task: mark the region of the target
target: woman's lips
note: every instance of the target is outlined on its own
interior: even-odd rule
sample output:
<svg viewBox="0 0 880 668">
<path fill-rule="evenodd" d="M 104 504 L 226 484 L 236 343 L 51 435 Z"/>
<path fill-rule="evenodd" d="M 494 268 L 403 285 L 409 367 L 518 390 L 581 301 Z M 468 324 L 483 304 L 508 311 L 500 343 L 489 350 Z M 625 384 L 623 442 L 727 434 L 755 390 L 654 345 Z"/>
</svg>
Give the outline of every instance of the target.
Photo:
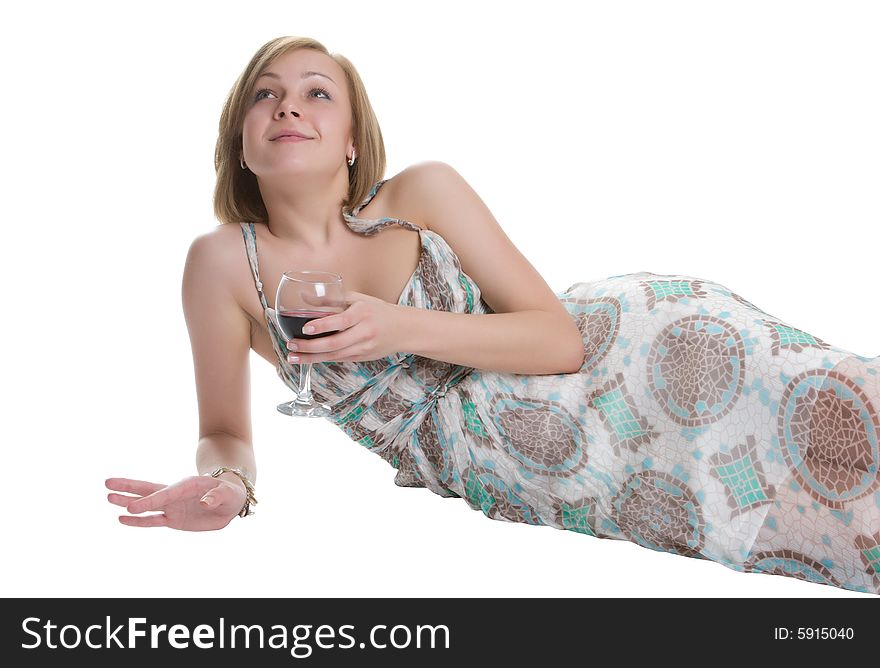
<svg viewBox="0 0 880 668">
<path fill-rule="evenodd" d="M 279 137 L 272 141 L 279 142 L 297 142 L 309 140 L 310 138 L 288 135 L 290 136 L 285 136 Z"/>
</svg>

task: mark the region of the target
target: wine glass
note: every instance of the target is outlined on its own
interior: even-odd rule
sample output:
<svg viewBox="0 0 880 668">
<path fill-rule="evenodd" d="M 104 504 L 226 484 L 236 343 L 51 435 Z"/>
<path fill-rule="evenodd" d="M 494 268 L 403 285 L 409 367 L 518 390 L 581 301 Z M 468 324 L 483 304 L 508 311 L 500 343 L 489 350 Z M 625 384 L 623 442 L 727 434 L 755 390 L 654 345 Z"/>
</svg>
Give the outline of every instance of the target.
<svg viewBox="0 0 880 668">
<path fill-rule="evenodd" d="M 287 342 L 292 338 L 313 339 L 331 335 L 339 330 L 334 330 L 313 334 L 304 334 L 302 328 L 308 321 L 346 310 L 345 293 L 341 276 L 334 273 L 310 270 L 292 270 L 283 274 L 276 293 L 274 316 L 279 329 Z M 332 407 L 315 399 L 310 389 L 310 375 L 312 364 L 308 362 L 301 371 L 300 391 L 293 401 L 282 403 L 277 406 L 278 411 L 287 415 L 301 417 L 328 417 Z"/>
</svg>

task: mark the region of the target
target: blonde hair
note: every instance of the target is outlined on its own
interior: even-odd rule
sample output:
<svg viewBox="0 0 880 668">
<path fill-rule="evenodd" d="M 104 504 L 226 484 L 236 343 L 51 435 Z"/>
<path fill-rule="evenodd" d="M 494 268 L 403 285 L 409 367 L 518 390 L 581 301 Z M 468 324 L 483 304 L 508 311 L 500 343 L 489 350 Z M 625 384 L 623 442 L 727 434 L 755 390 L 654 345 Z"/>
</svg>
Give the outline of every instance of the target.
<svg viewBox="0 0 880 668">
<path fill-rule="evenodd" d="M 342 55 L 330 53 L 323 44 L 312 38 L 285 36 L 270 40 L 256 52 L 233 86 L 225 102 L 220 119 L 215 154 L 216 181 L 213 200 L 215 216 L 222 223 L 253 222 L 268 223 L 268 215 L 260 193 L 256 177 L 251 171 L 241 167 L 243 121 L 250 105 L 250 93 L 257 79 L 277 57 L 293 49 L 306 48 L 315 50 L 332 58 L 345 72 L 352 113 L 352 131 L 356 156 L 355 164 L 349 168 L 349 187 L 347 196 L 342 202 L 343 209 L 348 213 L 352 207 L 365 199 L 373 185 L 383 177 L 386 166 L 384 142 L 377 118 L 370 103 L 363 83 L 353 64 Z"/>
</svg>

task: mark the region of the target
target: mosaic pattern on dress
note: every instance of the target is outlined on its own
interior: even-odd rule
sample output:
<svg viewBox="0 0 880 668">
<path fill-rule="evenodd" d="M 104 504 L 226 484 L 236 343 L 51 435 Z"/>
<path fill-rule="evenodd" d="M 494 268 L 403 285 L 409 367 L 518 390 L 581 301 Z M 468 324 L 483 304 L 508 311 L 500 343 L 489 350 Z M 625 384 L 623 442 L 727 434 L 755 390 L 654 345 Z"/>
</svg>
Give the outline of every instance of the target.
<svg viewBox="0 0 880 668">
<path fill-rule="evenodd" d="M 880 414 L 868 395 L 854 379 L 836 370 L 811 369 L 798 374 L 788 382 L 781 397 L 778 418 L 778 433 L 784 458 L 798 484 L 820 503 L 831 509 L 844 510 L 849 502 L 874 493 L 880 488 Z"/>
<path fill-rule="evenodd" d="M 516 487 L 511 487 L 506 480 L 495 471 L 476 465 L 469 465 L 462 474 L 462 488 L 464 492 L 462 496 L 473 509 L 480 511 L 489 518 L 504 521 L 540 525 L 544 524 L 535 510 L 516 493 Z"/>
<path fill-rule="evenodd" d="M 565 529 L 597 537 L 601 537 L 593 527 L 597 527 L 599 520 L 596 513 L 596 501 L 589 499 L 571 504 L 561 500 L 555 503 L 553 516 L 556 524 Z"/>
<path fill-rule="evenodd" d="M 619 330 L 621 314 L 621 305 L 616 299 L 608 297 L 594 300 L 588 300 L 572 298 L 563 298 L 559 301 L 564 303 L 569 312 L 574 318 L 583 339 L 585 352 L 584 360 L 580 373 L 592 372 L 603 360 L 613 346 Z"/>
<path fill-rule="evenodd" d="M 614 449 L 615 455 L 619 456 L 622 447 L 635 451 L 652 442 L 659 434 L 651 425 L 646 416 L 642 415 L 635 399 L 626 387 L 624 374 L 618 373 L 599 388 L 594 390 L 586 396 L 587 406 L 597 412 L 596 417 L 607 430 L 606 440 Z"/>
<path fill-rule="evenodd" d="M 654 550 L 673 552 L 685 556 L 697 556 L 703 547 L 705 527 L 699 502 L 685 482 L 670 474 L 661 471 L 647 470 L 630 476 L 612 501 L 614 521 L 631 541 Z"/>
<path fill-rule="evenodd" d="M 745 563 L 745 572 L 756 572 L 793 577 L 811 582 L 841 587 L 842 585 L 825 565 L 815 559 L 803 554 L 787 549 L 773 551 L 764 551 L 753 554 Z"/>
<path fill-rule="evenodd" d="M 854 540 L 855 548 L 859 551 L 866 573 L 873 576 L 873 582 L 876 589 L 880 592 L 880 532 L 877 532 L 870 536 L 866 535 L 860 535 Z"/>
<path fill-rule="evenodd" d="M 653 339 L 647 363 L 648 383 L 657 402 L 670 420 L 685 426 L 694 427 L 716 422 L 732 410 L 740 396 L 744 378 L 745 355 L 743 342 L 736 330 L 722 319 L 703 315 L 690 315 L 671 322 Z"/>
<path fill-rule="evenodd" d="M 755 509 L 772 501 L 776 492 L 774 486 L 768 483 L 762 465 L 754 435 L 746 435 L 745 440 L 728 453 L 716 453 L 710 457 L 710 473 L 724 485 L 732 518 Z"/>
<path fill-rule="evenodd" d="M 396 470 L 395 485 L 422 487 L 445 498 L 457 498 L 492 519 L 552 527 L 603 539 L 627 540 L 646 548 L 711 561 L 739 572 L 777 575 L 880 595 L 880 357 L 863 357 L 829 344 L 769 314 L 723 285 L 703 278 L 640 272 L 575 283 L 556 295 L 581 333 L 585 357 L 577 373 L 526 375 L 472 369 L 404 352 L 368 362 L 314 364 L 312 390 L 335 408 L 330 419 L 354 441 L 379 455 Z M 385 180 L 381 180 L 354 211 L 342 214 L 355 232 L 370 236 L 396 224 L 420 234 L 421 257 L 398 302 L 402 306 L 471 314 L 492 314 L 477 285 L 462 269 L 458 257 L 441 235 L 398 218 L 365 219 L 358 216 Z M 249 260 L 260 291 L 254 232 L 243 225 Z M 296 369 L 287 365 L 284 346 L 279 347 L 279 377 L 292 385 Z"/>
<path fill-rule="evenodd" d="M 406 402 L 394 391 L 393 387 L 388 387 L 386 391 L 379 395 L 371 407 L 378 415 L 381 420 L 388 421 L 395 417 L 399 416 L 411 406 L 411 402 Z"/>
<path fill-rule="evenodd" d="M 692 298 L 702 298 L 708 295 L 702 290 L 703 281 L 697 280 L 667 280 L 653 279 L 640 282 L 645 291 L 646 299 L 646 308 L 650 311 L 654 309 L 658 302 L 665 300 L 672 302 L 679 302 L 683 297 Z"/>
<path fill-rule="evenodd" d="M 572 475 L 586 464 L 588 459 L 580 428 L 574 416 L 561 403 L 539 399 L 523 400 L 498 392 L 492 398 L 490 408 L 493 418 L 493 422 L 503 448 L 526 470 L 551 476 L 567 477 Z"/>
<path fill-rule="evenodd" d="M 798 353 L 810 348 L 818 350 L 831 350 L 831 346 L 820 339 L 808 333 L 781 322 L 770 320 L 765 320 L 763 325 L 769 329 L 772 342 L 771 352 L 775 355 L 779 355 L 782 351 L 787 350 Z"/>
</svg>

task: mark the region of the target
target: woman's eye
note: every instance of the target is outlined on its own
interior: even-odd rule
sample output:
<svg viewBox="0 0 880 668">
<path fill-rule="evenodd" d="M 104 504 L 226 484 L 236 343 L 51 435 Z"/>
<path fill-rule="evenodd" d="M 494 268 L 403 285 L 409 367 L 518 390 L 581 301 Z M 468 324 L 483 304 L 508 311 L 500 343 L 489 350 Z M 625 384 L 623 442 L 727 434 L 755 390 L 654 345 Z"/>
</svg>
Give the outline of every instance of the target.
<svg viewBox="0 0 880 668">
<path fill-rule="evenodd" d="M 310 94 L 315 92 L 322 93 L 326 96 L 326 99 L 331 99 L 329 92 L 325 88 L 317 87 L 310 90 Z M 271 90 L 267 89 L 259 89 L 255 95 L 255 101 L 258 101 L 262 99 L 262 93 L 269 93 L 274 95 Z"/>
</svg>

